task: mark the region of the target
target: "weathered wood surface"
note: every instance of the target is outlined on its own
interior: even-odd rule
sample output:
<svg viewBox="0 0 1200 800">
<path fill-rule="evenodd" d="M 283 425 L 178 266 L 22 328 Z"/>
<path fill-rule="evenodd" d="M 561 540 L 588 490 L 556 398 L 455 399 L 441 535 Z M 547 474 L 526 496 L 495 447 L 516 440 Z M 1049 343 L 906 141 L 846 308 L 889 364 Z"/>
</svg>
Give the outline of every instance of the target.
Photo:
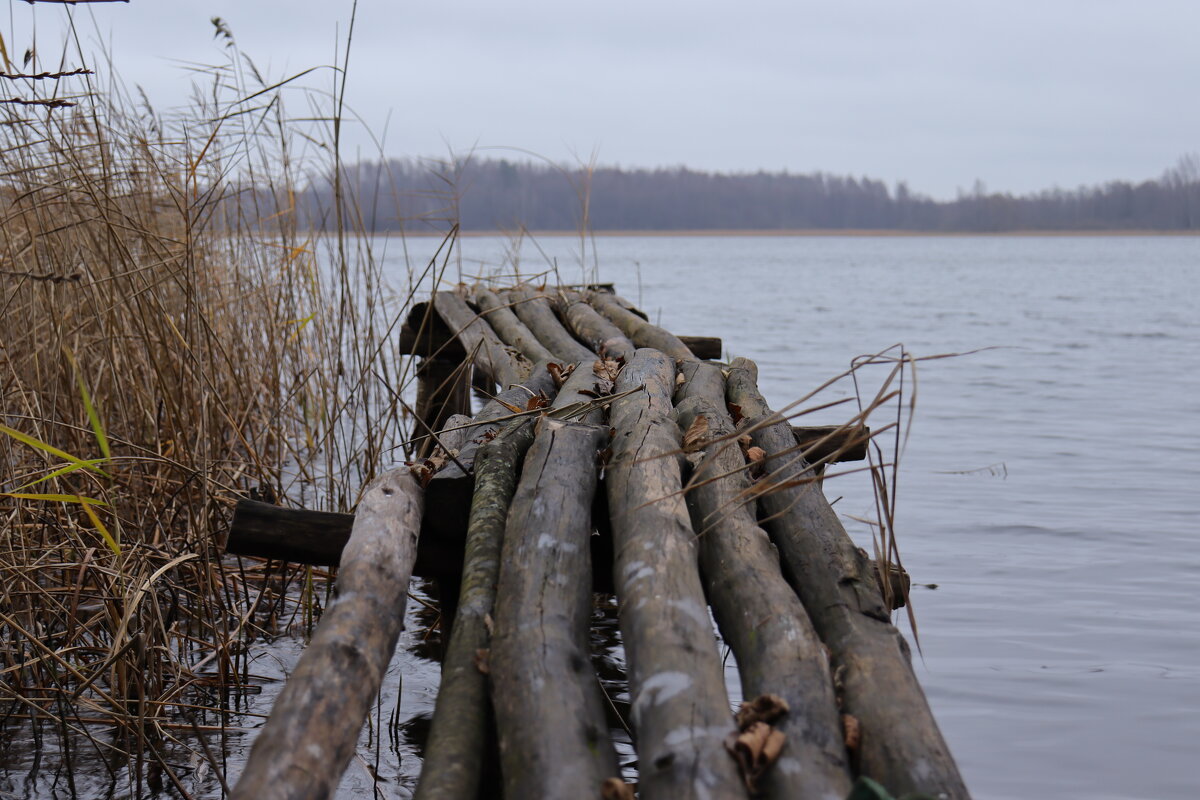
<svg viewBox="0 0 1200 800">
<path fill-rule="evenodd" d="M 338 598 L 327 608 L 309 644 L 275 703 L 269 719 L 257 739 L 231 796 L 237 800 L 294 800 L 331 797 L 356 747 L 358 737 L 392 654 L 402 625 L 410 575 L 416 556 L 423 497 L 419 486 L 406 468 L 387 473 L 369 487 L 357 509 L 353 533 L 342 555 L 337 584 Z"/>
<path fill-rule="evenodd" d="M 622 300 L 614 295 L 603 292 L 592 292 L 587 295 L 587 300 L 593 307 L 617 326 L 636 346 L 656 349 L 674 358 L 684 360 L 693 360 L 697 357 L 680 339 L 669 332 L 650 323 L 627 308 Z"/>
<path fill-rule="evenodd" d="M 536 336 L 539 341 L 559 358 L 569 363 L 594 360 L 598 355 L 573 337 L 556 316 L 547 297 L 526 284 L 509 290 L 505 296 L 517 316 Z"/>
<path fill-rule="evenodd" d="M 633 358 L 635 349 L 633 343 L 610 321 L 601 315 L 590 305 L 584 302 L 580 294 L 572 291 L 560 291 L 553 304 L 567 328 L 573 332 L 578 339 L 586 344 L 595 352 L 605 358 L 626 361 Z"/>
<path fill-rule="evenodd" d="M 724 739 L 736 730 L 731 717 L 720 654 L 716 646 L 699 573 L 697 543 L 681 492 L 680 435 L 671 416 L 676 373 L 675 360 L 655 350 L 642 349 L 621 369 L 616 382 L 617 394 L 642 386 L 646 389 L 615 400 L 611 410 L 611 423 L 615 433 L 605 476 L 615 557 L 614 579 L 632 699 L 632 718 L 639 757 L 639 794 L 645 799 L 746 797 L 735 761 L 725 752 Z"/>
<path fill-rule="evenodd" d="M 682 336 L 677 336 L 683 344 L 693 353 L 696 358 L 703 360 L 719 360 L 722 354 L 723 346 L 722 339 L 718 337 L 698 336 Z"/>
<path fill-rule="evenodd" d="M 458 340 L 438 314 L 433 311 L 430 302 L 421 302 L 413 305 L 400 330 L 397 343 L 397 349 L 400 354 L 442 358 L 454 361 L 462 361 L 466 354 Z"/>
<path fill-rule="evenodd" d="M 901 634 L 892 624 L 876 578 L 874 564 L 853 543 L 816 484 L 802 481 L 812 473 L 793 456 L 769 457 L 795 449 L 793 434 L 787 424 L 773 415 L 757 389 L 757 368 L 750 360 L 736 359 L 729 370 L 728 401 L 739 406 L 744 417 L 742 426 L 768 455 L 767 464 L 772 490 L 759 494 L 759 511 L 777 547 L 787 576 L 808 610 L 813 624 L 829 649 L 845 712 L 857 719 L 862 737 L 853 763 L 859 773 L 875 779 L 896 795 L 921 792 L 954 800 L 970 797 L 911 667 L 911 653 Z"/>
<path fill-rule="evenodd" d="M 601 691 L 589 657 L 588 626 L 592 605 L 589 539 L 592 533 L 591 508 L 597 481 L 596 455 L 607 434 L 606 427 L 542 418 L 510 508 L 503 547 L 489 664 L 500 749 L 505 796 L 512 798 L 585 798 L 598 796 L 603 781 L 619 775 L 615 752 L 608 734 Z"/>
<path fill-rule="evenodd" d="M 350 536 L 354 517 L 350 514 L 291 509 L 251 500 L 238 500 L 224 549 L 230 554 L 282 560 L 290 562 L 324 566 L 336 566 L 340 561 L 342 552 Z"/>
<path fill-rule="evenodd" d="M 753 506 L 745 504 L 750 487 L 745 460 L 734 435 L 734 427 L 725 407 L 725 380 L 717 364 L 686 361 L 680 368 L 685 380 L 677 394 L 676 418 L 681 429 L 701 438 L 692 446 L 703 445 L 703 459 L 688 484 L 687 503 L 700 543 L 701 564 L 712 608 L 722 634 L 735 653 L 745 697 L 773 694 L 783 698 L 791 710 L 775 725 L 787 735 L 786 745 L 777 763 L 767 773 L 762 784 L 770 798 L 812 798 L 846 797 L 851 785 L 848 759 L 826 654 L 804 608 L 781 573 L 778 558 L 766 532 L 758 526 Z"/>
<path fill-rule="evenodd" d="M 504 300 L 494 292 L 480 284 L 473 286 L 473 299 L 481 313 L 505 343 L 518 350 L 533 363 L 556 360 L 554 354 L 541 343 L 532 332 L 516 315 Z"/>
<path fill-rule="evenodd" d="M 811 464 L 817 462 L 833 463 L 865 460 L 867 455 L 867 449 L 871 435 L 871 428 L 861 425 L 851 426 L 792 426 L 792 432 L 800 454 Z"/>
<path fill-rule="evenodd" d="M 511 422 L 497 437 L 482 446 L 475 461 L 475 485 L 469 521 L 458 604 L 442 666 L 441 681 L 431 728 L 424 750 L 424 762 L 415 797 L 419 800 L 477 800 L 490 705 L 487 693 L 487 678 L 479 668 L 480 654 L 490 647 L 489 621 L 494 609 L 504 530 L 521 463 L 534 438 L 535 419 Z"/>
<path fill-rule="evenodd" d="M 489 324 L 472 310 L 461 296 L 453 292 L 436 292 L 433 297 L 434 308 L 462 345 L 475 368 L 490 376 L 494 382 L 505 388 L 520 383 L 528 377 L 534 364 L 517 350 L 508 346 L 498 337 Z"/>
<path fill-rule="evenodd" d="M 414 438 L 421 438 L 418 453 L 423 456 L 432 451 L 434 444 L 429 434 L 442 429 L 447 419 L 453 415 L 468 413 L 470 409 L 470 385 L 471 369 L 469 364 L 437 358 L 423 358 L 417 369 L 418 384 L 414 412 L 418 420 Z"/>
</svg>

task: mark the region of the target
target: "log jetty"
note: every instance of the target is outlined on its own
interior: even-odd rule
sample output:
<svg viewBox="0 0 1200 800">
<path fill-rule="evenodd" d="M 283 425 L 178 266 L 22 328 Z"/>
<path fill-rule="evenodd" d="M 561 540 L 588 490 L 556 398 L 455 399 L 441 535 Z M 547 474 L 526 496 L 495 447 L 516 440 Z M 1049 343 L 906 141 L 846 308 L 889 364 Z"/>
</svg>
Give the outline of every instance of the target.
<svg viewBox="0 0 1200 800">
<path fill-rule="evenodd" d="M 742 358 L 722 364 L 719 338 L 674 336 L 606 286 L 476 286 L 439 291 L 412 309 L 398 339 L 402 353 L 420 358 L 415 414 L 416 461 L 385 474 L 367 489 L 354 516 L 288 509 L 249 500 L 239 502 L 226 546 L 229 553 L 338 567 L 337 592 L 260 734 L 232 794 L 236 798 L 325 798 L 336 790 L 398 638 L 410 577 L 425 576 L 438 586 L 445 646 L 441 682 L 415 796 L 424 800 L 474 800 L 478 798 L 800 798 L 805 799 L 968 798 L 968 791 L 917 682 L 906 641 L 890 620 L 908 592 L 905 577 L 854 545 L 821 491 L 825 465 L 864 458 L 871 432 L 861 425 L 799 429 L 768 407 L 758 388 L 756 364 Z M 625 656 L 637 766 L 635 784 L 621 774 L 588 644 L 594 591 L 615 595 Z M 732 709 L 713 621 L 737 661 L 744 703 Z M 491 399 L 473 414 L 471 387 Z"/>
</svg>

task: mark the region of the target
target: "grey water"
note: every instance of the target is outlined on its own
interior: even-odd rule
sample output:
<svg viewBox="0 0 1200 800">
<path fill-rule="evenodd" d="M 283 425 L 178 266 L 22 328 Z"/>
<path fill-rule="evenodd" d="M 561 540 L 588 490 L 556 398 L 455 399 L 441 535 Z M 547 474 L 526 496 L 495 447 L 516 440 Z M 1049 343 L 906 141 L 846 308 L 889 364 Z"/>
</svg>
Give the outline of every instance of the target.
<svg viewBox="0 0 1200 800">
<path fill-rule="evenodd" d="M 553 282 L 607 281 L 676 334 L 722 336 L 727 355 L 757 360 L 763 391 L 773 406 L 782 408 L 848 368 L 852 359 L 900 343 L 914 356 L 975 352 L 955 358 L 919 362 L 915 418 L 899 470 L 897 532 L 905 565 L 916 582 L 938 586 L 913 592 L 921 649 L 915 666 L 941 727 L 975 797 L 998 800 L 1034 797 L 1168 800 L 1195 796 L 1200 787 L 1200 350 L 1200 239 L 1157 237 L 599 237 L 582 248 L 578 238 L 466 238 L 448 276 L 481 275 L 555 271 Z M 857 542 L 869 544 L 870 530 L 850 516 L 874 517 L 869 481 L 860 473 L 826 481 L 826 490 Z M 853 386 L 838 384 L 807 405 L 853 395 Z M 845 406 L 811 416 L 814 424 L 848 418 Z M 409 240 L 410 257 L 418 258 L 427 241 Z"/>
</svg>

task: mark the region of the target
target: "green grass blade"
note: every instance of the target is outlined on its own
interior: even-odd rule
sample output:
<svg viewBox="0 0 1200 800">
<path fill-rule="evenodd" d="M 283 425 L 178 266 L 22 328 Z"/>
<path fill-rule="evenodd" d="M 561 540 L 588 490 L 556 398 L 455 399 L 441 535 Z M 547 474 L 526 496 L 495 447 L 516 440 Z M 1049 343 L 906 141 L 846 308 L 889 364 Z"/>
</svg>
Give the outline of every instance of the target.
<svg viewBox="0 0 1200 800">
<path fill-rule="evenodd" d="M 50 493 L 46 494 L 18 492 L 3 492 L 0 496 L 21 499 L 73 503 L 87 506 L 94 505 L 107 506 L 106 501 L 75 495 Z"/>
<path fill-rule="evenodd" d="M 42 477 L 18 487 L 15 491 L 19 492 L 59 476 L 71 473 L 80 469 L 89 468 L 100 464 L 107 460 L 103 458 L 71 463 L 63 466 Z"/>
<path fill-rule="evenodd" d="M 84 511 L 90 519 L 93 525 L 103 538 L 105 542 L 115 555 L 121 555 L 121 546 L 100 519 L 90 504 L 84 503 L 82 507 Z"/>
<path fill-rule="evenodd" d="M 64 353 L 75 373 L 77 384 L 93 431 L 102 454 L 106 460 L 111 457 L 110 448 L 105 432 L 91 398 L 81 371 L 71 351 L 64 346 Z"/>
<path fill-rule="evenodd" d="M 108 478 L 113 477 L 101 469 L 86 460 L 75 457 L 55 447 L 3 424 L 0 424 L 0 432 L 5 434 L 33 448 L 50 454 Z"/>
</svg>

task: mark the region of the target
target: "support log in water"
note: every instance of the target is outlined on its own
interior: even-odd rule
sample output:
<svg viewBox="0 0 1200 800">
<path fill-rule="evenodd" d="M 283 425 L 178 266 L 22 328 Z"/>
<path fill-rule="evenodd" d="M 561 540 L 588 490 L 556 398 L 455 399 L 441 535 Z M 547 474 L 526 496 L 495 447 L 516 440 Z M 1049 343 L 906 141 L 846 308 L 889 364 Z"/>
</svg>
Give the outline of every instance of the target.
<svg viewBox="0 0 1200 800">
<path fill-rule="evenodd" d="M 627 361 L 633 358 L 635 349 L 633 343 L 610 321 L 601 315 L 576 292 L 563 291 L 556 297 L 554 306 L 567 327 L 583 342 L 602 357 Z"/>
<path fill-rule="evenodd" d="M 554 354 L 549 351 L 514 313 L 507 303 L 495 293 L 480 284 L 473 286 L 473 299 L 481 313 L 504 342 L 520 351 L 533 363 L 556 360 Z"/>
<path fill-rule="evenodd" d="M 699 572 L 696 540 L 681 493 L 680 436 L 671 415 L 676 372 L 674 360 L 655 350 L 642 349 L 621 369 L 615 386 L 618 394 L 644 385 L 644 389 L 614 401 L 610 415 L 615 434 L 605 477 L 616 562 L 614 582 L 619 601 L 620 626 L 627 657 L 633 720 L 639 756 L 639 795 L 646 800 L 745 797 L 735 761 L 725 752 L 724 739 L 734 730 L 719 652 L 715 644 Z"/>
<path fill-rule="evenodd" d="M 539 341 L 559 358 L 569 363 L 594 360 L 597 354 L 574 338 L 558 319 L 545 296 L 525 284 L 508 291 L 506 297 L 518 317 L 536 336 Z"/>
<path fill-rule="evenodd" d="M 355 749 L 361 728 L 377 693 L 402 626 L 409 580 L 416 556 L 422 505 L 421 489 L 406 468 L 385 474 L 368 488 L 358 508 L 351 537 L 343 553 L 337 583 L 338 596 L 325 613 L 259 735 L 231 796 L 236 800 L 292 800 L 331 797 Z"/>
<path fill-rule="evenodd" d="M 703 360 L 716 360 L 721 358 L 723 346 L 722 339 L 718 337 L 696 336 L 679 336 L 680 341 L 693 353 L 696 358 Z"/>
<path fill-rule="evenodd" d="M 509 504 L 515 490 L 519 466 L 534 437 L 534 419 L 511 422 L 497 437 L 481 447 L 475 462 L 475 487 L 472 499 L 458 607 L 444 659 L 431 730 L 424 749 L 424 761 L 415 797 L 419 800 L 477 800 L 490 706 L 487 694 L 487 678 L 480 669 L 480 653 L 486 652 L 490 644 L 489 622 L 494 609 L 502 543 Z"/>
<path fill-rule="evenodd" d="M 491 377 L 494 382 L 504 388 L 521 382 L 528 377 L 534 365 L 518 351 L 505 345 L 487 322 L 474 312 L 458 294 L 451 292 L 436 292 L 433 298 L 433 304 L 438 314 L 455 335 L 468 355 L 476 369 Z"/>
<path fill-rule="evenodd" d="M 703 444 L 703 459 L 687 485 L 687 504 L 700 542 L 702 567 L 710 600 L 722 635 L 735 652 L 746 698 L 769 694 L 781 696 L 791 710 L 775 725 L 788 736 L 780 758 L 762 782 L 768 797 L 818 800 L 846 796 L 851 786 L 848 760 L 827 657 L 804 608 L 781 573 L 778 558 L 766 532 L 757 525 L 753 504 L 746 505 L 750 487 L 745 459 L 735 439 L 732 421 L 725 410 L 725 380 L 718 365 L 689 361 L 680 367 L 685 380 L 677 395 L 676 421 L 698 448 Z"/>
<path fill-rule="evenodd" d="M 453 415 L 470 413 L 470 385 L 471 367 L 465 362 L 448 360 L 440 358 L 423 358 L 417 370 L 418 386 L 414 412 L 418 420 L 413 438 L 423 437 L 417 453 L 427 455 L 433 448 L 433 441 L 428 435 L 430 431 L 437 431 L 443 428 L 447 419 Z"/>
<path fill-rule="evenodd" d="M 506 526 L 489 663 L 506 798 L 589 798 L 598 796 L 603 781 L 619 775 L 615 752 L 608 735 L 600 687 L 589 657 L 588 626 L 592 605 L 589 541 L 592 534 L 591 506 L 597 480 L 596 454 L 608 431 L 605 427 L 543 418 L 525 462 Z"/>
<path fill-rule="evenodd" d="M 915 792 L 958 800 L 970 797 L 911 667 L 910 650 L 893 624 L 877 584 L 873 563 L 852 542 L 815 482 L 786 485 L 812 475 L 794 456 L 769 457 L 795 448 L 792 430 L 768 409 L 757 387 L 757 368 L 751 360 L 735 359 L 728 373 L 728 401 L 740 406 L 745 429 L 752 432 L 753 442 L 767 452 L 768 481 L 776 485 L 759 495 L 758 505 L 790 580 L 832 656 L 832 663 L 843 701 L 843 710 L 857 720 L 861 736 L 854 764 L 858 773 L 878 781 L 896 796 Z"/>
<path fill-rule="evenodd" d="M 680 339 L 667 331 L 650 323 L 627 308 L 623 301 L 615 295 L 603 292 L 592 292 L 587 295 L 587 300 L 593 307 L 617 326 L 636 346 L 656 349 L 674 358 L 682 360 L 695 360 L 696 356 L 692 352 Z"/>
</svg>

